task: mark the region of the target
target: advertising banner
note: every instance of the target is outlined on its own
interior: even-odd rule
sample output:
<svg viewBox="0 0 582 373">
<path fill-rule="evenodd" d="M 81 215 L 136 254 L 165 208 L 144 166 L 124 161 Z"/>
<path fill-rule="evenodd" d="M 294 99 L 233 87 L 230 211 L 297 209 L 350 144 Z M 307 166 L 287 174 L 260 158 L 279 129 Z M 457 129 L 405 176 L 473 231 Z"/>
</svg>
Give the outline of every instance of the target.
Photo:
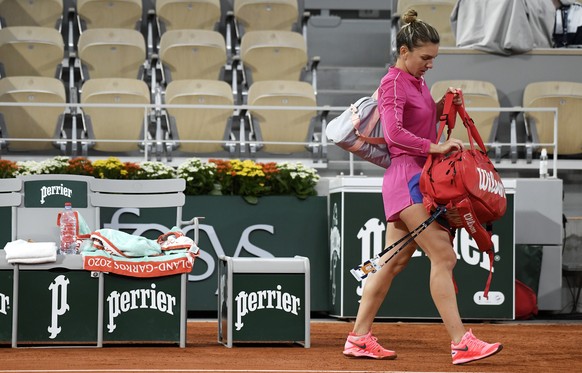
<svg viewBox="0 0 582 373">
<path fill-rule="evenodd" d="M 41 242 L 57 242 L 59 238 L 59 228 L 57 224 L 57 216 L 64 208 L 65 202 L 71 202 L 73 210 L 77 211 L 83 218 L 90 229 L 96 229 L 95 222 L 95 209 L 90 205 L 88 191 L 90 182 L 93 178 L 88 176 L 68 175 L 48 175 L 31 175 L 22 177 L 23 187 L 23 203 L 16 208 L 17 212 L 15 216 L 16 232 L 16 238 Z"/>
<path fill-rule="evenodd" d="M 97 343 L 98 319 L 98 279 L 92 277 L 90 272 L 82 270 L 76 271 L 56 268 L 51 270 L 19 270 L 18 312 L 18 343 L 22 344 L 39 342 L 58 343 Z"/>
<path fill-rule="evenodd" d="M 305 274 L 292 274 L 234 273 L 233 283 L 233 325 L 229 325 L 232 331 L 234 341 L 305 341 Z"/>
<path fill-rule="evenodd" d="M 386 227 L 381 192 L 370 190 L 359 192 L 352 189 L 344 192 L 340 190 L 330 192 L 329 214 L 330 218 L 330 304 L 332 315 L 340 317 L 355 317 L 365 281 L 360 282 L 351 274 L 350 269 L 375 256 L 384 248 Z M 494 224 L 494 249 L 493 278 L 488 299 L 482 297 L 489 272 L 490 263 L 488 255 L 480 252 L 475 243 L 464 229 L 458 230 L 454 242 L 454 249 L 458 259 L 454 272 L 454 279 L 458 288 L 457 298 L 462 318 L 493 319 L 512 319 L 514 310 L 514 195 L 507 193 L 508 205 L 507 212 L 503 218 Z M 378 317 L 395 318 L 440 318 L 432 300 L 429 288 L 430 262 L 422 250 L 417 249 L 405 270 L 396 277 L 386 299 L 379 310 Z"/>
<path fill-rule="evenodd" d="M 31 207 L 46 208 L 53 207 L 62 208 L 66 202 L 71 202 L 75 208 L 84 208 L 88 207 L 88 186 L 86 181 L 68 180 L 62 179 L 55 175 L 54 179 L 34 180 L 27 180 L 24 184 L 24 195 L 25 193 L 24 207 L 31 208 Z"/>
<path fill-rule="evenodd" d="M 180 341 L 180 312 L 182 303 L 180 295 L 181 285 L 181 275 L 177 275 L 143 279 L 111 274 L 105 275 L 103 337 L 103 342 L 122 341 L 143 341 L 156 342 L 171 341 L 176 342 Z"/>
<path fill-rule="evenodd" d="M 327 229 L 327 197 L 310 197 L 304 200 L 291 196 L 261 197 L 257 205 L 251 205 L 238 196 L 187 196 L 185 204 L 182 209 L 182 220 L 189 221 L 196 217 L 200 217 L 200 230 L 199 245 L 201 253 L 194 263 L 194 267 L 188 278 L 188 301 L 187 310 L 192 311 L 217 311 L 217 264 L 219 256 L 268 258 L 277 257 L 289 257 L 297 255 L 308 257 L 311 261 L 312 275 L 312 298 L 311 309 L 315 311 L 328 311 L 329 267 Z M 176 221 L 175 209 L 139 208 L 101 208 L 101 226 L 119 230 L 153 239 L 170 230 Z M 194 225 L 190 224 L 182 227 L 182 232 L 194 239 Z"/>
<path fill-rule="evenodd" d="M 13 316 L 12 312 L 13 296 L 13 271 L 11 270 L 0 268 L 0 343 L 10 343 L 12 335 L 12 320 Z"/>
</svg>

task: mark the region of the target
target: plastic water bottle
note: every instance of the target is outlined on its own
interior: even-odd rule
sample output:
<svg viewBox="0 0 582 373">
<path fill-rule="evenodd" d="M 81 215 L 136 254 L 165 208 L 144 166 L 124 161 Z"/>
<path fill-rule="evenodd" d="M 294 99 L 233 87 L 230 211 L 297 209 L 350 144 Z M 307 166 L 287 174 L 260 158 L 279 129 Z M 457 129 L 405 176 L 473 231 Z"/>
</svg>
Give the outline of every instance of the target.
<svg viewBox="0 0 582 373">
<path fill-rule="evenodd" d="M 540 155 L 539 172 L 540 178 L 547 178 L 548 176 L 548 160 L 547 149 L 543 148 Z"/>
<path fill-rule="evenodd" d="M 76 234 L 77 230 L 77 220 L 74 211 L 72 210 L 72 206 L 70 202 L 65 202 L 65 210 L 61 213 L 60 222 L 60 248 L 59 253 L 63 255 L 77 254 L 76 244 L 77 238 Z"/>
</svg>

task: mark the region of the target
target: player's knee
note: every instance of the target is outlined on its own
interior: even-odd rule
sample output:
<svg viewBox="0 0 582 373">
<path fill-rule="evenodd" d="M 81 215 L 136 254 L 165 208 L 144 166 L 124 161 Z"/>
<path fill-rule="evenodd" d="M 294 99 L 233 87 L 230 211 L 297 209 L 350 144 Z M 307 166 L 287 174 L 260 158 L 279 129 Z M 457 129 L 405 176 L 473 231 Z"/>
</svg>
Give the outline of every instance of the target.
<svg viewBox="0 0 582 373">
<path fill-rule="evenodd" d="M 403 256 L 399 258 L 398 259 L 394 258 L 385 265 L 386 269 L 387 275 L 393 277 L 397 275 L 405 269 L 409 263 L 410 257 L 405 257 Z"/>
<path fill-rule="evenodd" d="M 435 253 L 435 255 L 430 256 L 431 264 L 433 266 L 437 265 L 445 268 L 452 271 L 456 264 L 457 260 L 455 252 L 449 247 L 445 247 Z"/>
</svg>

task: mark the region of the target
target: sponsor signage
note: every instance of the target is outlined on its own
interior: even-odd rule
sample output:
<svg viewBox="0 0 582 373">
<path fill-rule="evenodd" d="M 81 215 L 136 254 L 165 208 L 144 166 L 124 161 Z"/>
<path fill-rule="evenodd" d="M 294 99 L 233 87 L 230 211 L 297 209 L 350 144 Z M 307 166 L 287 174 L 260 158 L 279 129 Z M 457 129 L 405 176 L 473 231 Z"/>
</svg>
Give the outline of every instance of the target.
<svg viewBox="0 0 582 373">
<path fill-rule="evenodd" d="M 303 342 L 307 349 L 310 345 L 310 266 L 308 258 L 296 256 L 292 258 L 260 259 L 221 257 L 218 264 L 219 341 L 229 347 L 235 342 Z"/>
<path fill-rule="evenodd" d="M 187 310 L 192 311 L 217 311 L 216 297 L 217 291 L 217 265 L 219 256 L 269 258 L 299 255 L 310 258 L 311 268 L 319 268 L 311 274 L 312 298 L 311 309 L 315 311 L 329 311 L 329 305 L 327 299 L 329 281 L 328 275 L 327 202 L 326 197 L 313 197 L 303 200 L 290 196 L 262 197 L 257 205 L 250 205 L 238 196 L 187 196 L 185 204 L 182 209 L 182 220 L 188 221 L 196 217 L 202 217 L 199 227 L 200 231 L 199 245 L 201 252 L 188 276 L 188 301 Z M 101 208 L 101 226 L 124 231 L 128 233 L 154 239 L 170 230 L 176 224 L 176 209 L 142 208 Z M 180 228 L 189 237 L 194 238 L 194 225 L 185 225 Z"/>
<path fill-rule="evenodd" d="M 233 279 L 233 295 L 234 299 L 233 312 L 233 340 L 238 341 L 301 341 L 305 339 L 305 313 L 304 309 L 305 291 L 305 274 L 261 274 L 235 273 Z"/>
<path fill-rule="evenodd" d="M 112 274 L 105 275 L 103 337 L 103 342 L 122 341 L 170 341 L 175 342 L 180 340 L 180 312 L 182 303 L 180 298 L 181 276 L 177 275 L 143 279 Z"/>
<path fill-rule="evenodd" d="M 97 342 L 98 300 L 98 279 L 92 278 L 90 272 L 82 270 L 62 270 L 54 269 L 49 271 L 37 270 L 19 270 L 18 314 L 18 343 L 52 342 L 56 343 L 73 342 Z"/>
<path fill-rule="evenodd" d="M 86 181 L 61 179 L 57 178 L 55 179 L 29 180 L 24 181 L 24 207 L 33 208 L 31 207 L 42 208 L 62 208 L 66 202 L 71 202 L 74 208 L 86 208 L 88 205 L 88 186 Z"/>
<path fill-rule="evenodd" d="M 381 192 L 359 192 L 352 190 L 345 192 L 339 189 L 330 194 L 329 200 L 330 264 L 330 304 L 332 315 L 342 317 L 355 317 L 365 281 L 358 282 L 349 270 L 375 256 L 385 247 L 385 223 Z M 507 193 L 507 212 L 502 219 L 494 223 L 494 234 L 492 238 L 494 249 L 493 277 L 489 297 L 484 299 L 483 292 L 489 273 L 490 263 L 488 254 L 480 252 L 475 242 L 464 229 L 458 230 L 454 242 L 454 249 L 458 259 L 454 272 L 454 278 L 458 288 L 457 298 L 462 318 L 495 319 L 513 319 L 514 304 L 514 194 Z M 430 295 L 429 285 L 430 263 L 423 251 L 417 249 L 405 270 L 396 277 L 389 292 L 378 313 L 378 317 L 395 318 L 440 318 Z M 499 191 L 503 189 L 487 183 L 492 191 Z"/>
<path fill-rule="evenodd" d="M 0 343 L 6 343 L 11 341 L 12 331 L 12 310 L 13 298 L 12 294 L 13 288 L 13 270 L 4 270 L 0 268 Z"/>
</svg>

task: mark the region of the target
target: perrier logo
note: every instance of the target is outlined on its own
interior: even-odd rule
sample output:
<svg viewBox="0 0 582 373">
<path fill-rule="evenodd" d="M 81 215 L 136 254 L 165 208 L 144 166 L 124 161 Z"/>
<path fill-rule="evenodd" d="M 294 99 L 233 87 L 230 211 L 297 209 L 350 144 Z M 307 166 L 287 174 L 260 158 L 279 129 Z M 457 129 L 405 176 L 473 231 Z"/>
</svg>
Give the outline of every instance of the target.
<svg viewBox="0 0 582 373">
<path fill-rule="evenodd" d="M 282 285 L 277 285 L 276 290 L 272 289 L 268 289 L 251 292 L 240 291 L 235 298 L 236 304 L 236 319 L 235 326 L 237 331 L 239 331 L 243 328 L 244 324 L 242 320 L 244 316 L 255 311 L 265 309 L 273 309 L 296 315 L 301 308 L 301 298 L 286 292 L 282 292 Z"/>
<path fill-rule="evenodd" d="M 74 208 L 86 208 L 88 205 L 88 183 L 84 180 L 70 180 L 65 177 L 59 180 L 59 176 L 51 175 L 54 179 L 49 179 L 25 180 L 24 185 L 25 196 L 24 201 L 25 207 L 44 208 L 62 208 L 65 202 L 71 202 Z"/>
<path fill-rule="evenodd" d="M 7 312 L 10 307 L 10 298 L 9 296 L 2 293 L 0 293 L 0 314 L 7 315 Z"/>
<path fill-rule="evenodd" d="M 43 186 L 40 188 L 41 196 L 40 201 L 41 205 L 45 203 L 46 198 L 50 196 L 57 195 L 69 198 L 72 198 L 73 190 L 65 186 L 61 183 L 60 185 L 47 186 Z"/>
</svg>

